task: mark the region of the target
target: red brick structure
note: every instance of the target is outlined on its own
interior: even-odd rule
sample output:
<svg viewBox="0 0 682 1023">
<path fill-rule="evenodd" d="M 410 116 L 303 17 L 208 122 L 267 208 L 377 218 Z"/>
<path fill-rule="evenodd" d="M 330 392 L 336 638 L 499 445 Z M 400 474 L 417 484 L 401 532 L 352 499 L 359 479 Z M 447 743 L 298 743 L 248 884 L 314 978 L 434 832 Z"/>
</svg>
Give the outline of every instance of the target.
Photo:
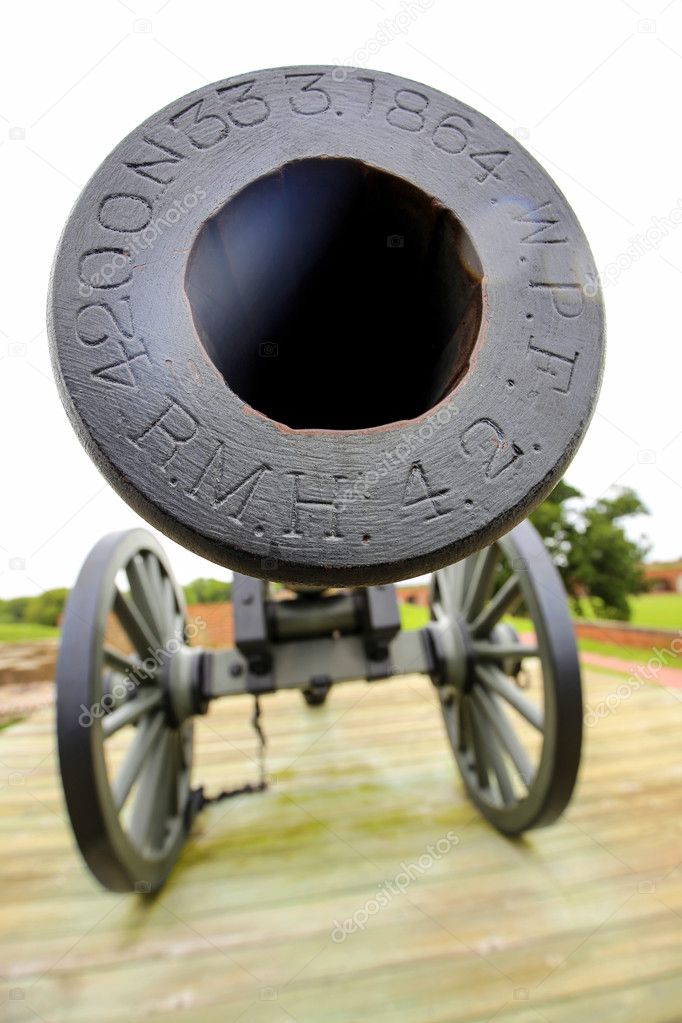
<svg viewBox="0 0 682 1023">
<path fill-rule="evenodd" d="M 187 609 L 187 619 L 190 645 L 211 648 L 231 647 L 234 641 L 232 602 L 190 605 Z M 107 642 L 115 648 L 128 653 L 132 652 L 130 645 L 115 615 L 111 614 L 106 627 Z"/>
<path fill-rule="evenodd" d="M 648 628 L 630 625 L 622 622 L 584 621 L 574 621 L 575 634 L 578 638 L 594 640 L 603 643 L 644 648 L 674 649 L 678 653 L 682 652 L 682 621 L 680 631 Z"/>
<path fill-rule="evenodd" d="M 675 562 L 643 564 L 642 568 L 644 576 L 651 589 L 658 592 L 682 593 L 682 561 Z"/>
<path fill-rule="evenodd" d="M 419 585 L 403 586 L 399 585 L 396 587 L 397 597 L 399 602 L 412 604 L 423 607 L 429 607 L 429 586 L 424 583 Z"/>
<path fill-rule="evenodd" d="M 231 647 L 234 643 L 233 606 L 231 602 L 224 603 L 198 604 L 189 606 L 187 610 L 188 625 L 195 625 L 198 629 L 197 635 L 190 639 L 191 645 L 212 648 L 220 648 Z"/>
</svg>

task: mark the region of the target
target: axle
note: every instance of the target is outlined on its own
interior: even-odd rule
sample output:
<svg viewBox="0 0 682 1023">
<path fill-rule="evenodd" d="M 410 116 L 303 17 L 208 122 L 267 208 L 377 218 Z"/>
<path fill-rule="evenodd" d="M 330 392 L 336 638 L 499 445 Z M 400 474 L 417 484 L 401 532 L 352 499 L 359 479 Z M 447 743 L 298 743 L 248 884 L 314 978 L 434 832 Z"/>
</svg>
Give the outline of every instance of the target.
<svg viewBox="0 0 682 1023">
<path fill-rule="evenodd" d="M 355 636 L 341 636 L 337 638 L 318 638 L 273 644 L 270 653 L 270 668 L 265 676 L 254 675 L 246 657 L 238 649 L 203 652 L 203 672 L 202 695 L 205 700 L 212 700 L 223 696 L 250 693 L 256 695 L 287 689 L 314 690 L 320 688 L 328 689 L 334 684 L 361 679 L 378 680 L 411 673 L 432 674 L 436 665 L 429 646 L 428 628 L 409 632 L 402 631 L 391 642 L 379 671 L 368 656 L 362 638 Z"/>
<path fill-rule="evenodd" d="M 189 660 L 182 670 L 183 683 L 179 687 L 195 692 L 193 698 L 184 700 L 187 706 L 204 709 L 211 700 L 222 696 L 249 693 L 258 695 L 282 689 L 300 689 L 305 693 L 326 695 L 333 684 L 360 679 L 375 680 L 413 672 L 431 674 L 437 669 L 429 629 L 402 631 L 395 589 L 392 585 L 344 591 L 300 591 L 288 599 L 276 599 L 268 593 L 267 585 L 248 576 L 235 575 L 233 590 L 235 648 L 218 651 L 189 651 Z"/>
</svg>

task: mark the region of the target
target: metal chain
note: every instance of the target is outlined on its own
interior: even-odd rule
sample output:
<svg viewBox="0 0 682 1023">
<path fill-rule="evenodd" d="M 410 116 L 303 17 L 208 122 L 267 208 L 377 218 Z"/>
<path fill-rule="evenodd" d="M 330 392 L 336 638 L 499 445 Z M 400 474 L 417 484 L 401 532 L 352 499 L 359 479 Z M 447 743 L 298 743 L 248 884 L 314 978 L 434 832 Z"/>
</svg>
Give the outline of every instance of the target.
<svg viewBox="0 0 682 1023">
<path fill-rule="evenodd" d="M 265 753 L 266 753 L 267 740 L 261 724 L 261 709 L 259 697 L 255 695 L 254 700 L 254 708 L 251 720 L 251 724 L 258 738 L 259 745 L 258 749 L 259 779 L 257 783 L 249 783 L 237 788 L 222 791 L 212 796 L 206 796 L 202 788 L 198 811 L 208 805 L 241 795 L 265 791 L 269 786 L 266 773 Z"/>
</svg>

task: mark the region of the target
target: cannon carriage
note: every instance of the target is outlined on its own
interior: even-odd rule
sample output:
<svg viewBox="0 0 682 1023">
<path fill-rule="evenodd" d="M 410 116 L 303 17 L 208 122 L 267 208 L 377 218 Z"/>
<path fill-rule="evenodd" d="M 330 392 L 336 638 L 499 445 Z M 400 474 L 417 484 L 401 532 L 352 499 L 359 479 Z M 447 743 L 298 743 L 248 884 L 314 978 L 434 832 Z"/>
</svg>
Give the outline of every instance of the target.
<svg viewBox="0 0 682 1023">
<path fill-rule="evenodd" d="M 476 111 L 419 83 L 355 69 L 286 67 L 209 85 L 159 112 L 121 143 L 87 185 L 66 226 L 56 257 L 50 302 L 50 333 L 54 367 L 64 404 L 86 449 L 114 488 L 155 527 L 234 572 L 235 648 L 215 651 L 189 646 L 183 594 L 156 539 L 143 529 L 108 535 L 96 545 L 82 568 L 66 609 L 58 671 L 58 743 L 66 803 L 82 854 L 98 880 L 113 890 L 157 890 L 171 871 L 206 796 L 192 777 L 192 721 L 220 697 L 252 694 L 257 728 L 262 696 L 297 687 L 311 708 L 323 703 L 335 685 L 364 677 L 371 684 L 416 671 L 431 678 L 437 690 L 448 740 L 468 795 L 493 826 L 512 836 L 556 820 L 571 796 L 579 766 L 582 713 L 578 657 L 559 574 L 527 516 L 560 478 L 587 427 L 602 374 L 603 314 L 594 265 L 576 218 L 556 186 L 517 142 Z M 431 571 L 430 623 L 415 631 L 401 630 L 394 582 Z M 286 582 L 288 599 L 275 599 L 274 581 Z M 521 634 L 509 617 L 532 622 Z"/>
</svg>

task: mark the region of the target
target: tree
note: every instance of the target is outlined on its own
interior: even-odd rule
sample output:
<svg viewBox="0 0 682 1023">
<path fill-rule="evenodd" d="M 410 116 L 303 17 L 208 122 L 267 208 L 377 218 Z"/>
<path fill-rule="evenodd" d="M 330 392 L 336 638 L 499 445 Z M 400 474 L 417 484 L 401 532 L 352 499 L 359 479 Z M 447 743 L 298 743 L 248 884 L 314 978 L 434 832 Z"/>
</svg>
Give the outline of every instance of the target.
<svg viewBox="0 0 682 1023">
<path fill-rule="evenodd" d="M 185 598 L 188 605 L 204 603 L 222 603 L 231 600 L 232 583 L 209 578 L 197 578 L 184 587 Z"/>
<path fill-rule="evenodd" d="M 648 512 L 638 495 L 630 488 L 621 488 L 611 497 L 600 498 L 592 505 L 587 504 L 579 491 L 562 480 L 544 503 L 530 517 L 541 534 L 560 572 L 577 613 L 583 614 L 585 597 L 591 606 L 590 611 L 600 617 L 627 619 L 630 615 L 627 595 L 642 591 L 645 587 L 641 564 L 648 550 L 647 544 L 629 539 L 621 523 L 623 519 Z"/>
<path fill-rule="evenodd" d="M 0 621 L 10 623 L 14 623 L 23 621 L 26 609 L 31 599 L 30 597 L 17 597 L 4 600 L 0 600 Z"/>
<path fill-rule="evenodd" d="M 23 616 L 24 621 L 40 624 L 54 626 L 58 624 L 60 616 L 62 615 L 69 591 L 65 588 L 49 590 L 28 599 Z"/>
<path fill-rule="evenodd" d="M 637 494 L 631 488 L 619 488 L 610 496 L 599 498 L 590 506 L 579 491 L 562 480 L 530 518 L 540 533 L 561 575 L 570 599 L 577 614 L 582 616 L 588 608 L 590 614 L 602 618 L 628 620 L 630 616 L 628 596 L 646 589 L 641 564 L 649 548 L 645 542 L 629 539 L 622 524 L 623 520 L 649 512 Z"/>
</svg>

